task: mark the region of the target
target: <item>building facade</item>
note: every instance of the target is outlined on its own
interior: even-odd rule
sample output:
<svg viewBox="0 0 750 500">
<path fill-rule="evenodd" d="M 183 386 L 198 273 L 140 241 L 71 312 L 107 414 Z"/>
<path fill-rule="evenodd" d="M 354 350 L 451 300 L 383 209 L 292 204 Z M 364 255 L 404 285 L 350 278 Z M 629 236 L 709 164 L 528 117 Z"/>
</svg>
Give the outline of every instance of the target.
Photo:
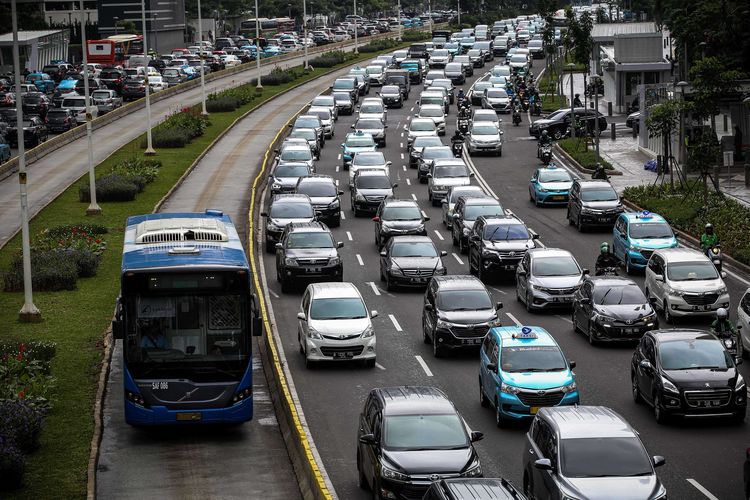
<svg viewBox="0 0 750 500">
<path fill-rule="evenodd" d="M 26 69 L 30 71 L 40 70 L 46 65 L 55 60 L 64 60 L 68 59 L 69 37 L 69 30 L 18 31 L 18 35 L 21 70 Z M 13 72 L 13 33 L 0 34 L 0 73 Z"/>
<path fill-rule="evenodd" d="M 185 46 L 185 37 L 186 21 L 184 0 L 145 0 L 145 11 L 148 48 L 161 53 L 168 53 L 173 49 Z M 140 0 L 98 0 L 98 9 L 99 31 L 102 38 L 123 33 L 116 28 L 116 23 L 133 22 L 138 30 L 142 31 L 142 13 Z"/>
</svg>

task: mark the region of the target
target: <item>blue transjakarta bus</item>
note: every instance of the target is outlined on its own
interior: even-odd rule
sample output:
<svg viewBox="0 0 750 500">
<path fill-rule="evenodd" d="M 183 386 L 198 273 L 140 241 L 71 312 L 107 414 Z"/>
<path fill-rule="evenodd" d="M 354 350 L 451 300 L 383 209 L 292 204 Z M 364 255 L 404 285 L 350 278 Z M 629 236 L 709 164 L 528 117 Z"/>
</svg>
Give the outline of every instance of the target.
<svg viewBox="0 0 750 500">
<path fill-rule="evenodd" d="M 113 322 L 113 336 L 123 339 L 123 372 L 126 422 L 132 425 L 154 425 L 192 423 L 239 423 L 251 420 L 253 413 L 251 335 L 261 335 L 262 329 L 250 267 L 235 227 L 229 217 L 216 210 L 208 210 L 204 213 L 163 213 L 128 217 L 125 235 L 121 274 L 121 290 Z"/>
</svg>

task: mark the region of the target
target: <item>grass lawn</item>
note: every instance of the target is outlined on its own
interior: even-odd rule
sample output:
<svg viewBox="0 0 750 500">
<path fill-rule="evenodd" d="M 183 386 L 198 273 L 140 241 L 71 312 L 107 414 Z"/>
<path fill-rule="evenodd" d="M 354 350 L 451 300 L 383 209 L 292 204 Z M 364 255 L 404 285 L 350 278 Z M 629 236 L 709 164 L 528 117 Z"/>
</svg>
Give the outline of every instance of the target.
<svg viewBox="0 0 750 500">
<path fill-rule="evenodd" d="M 108 244 L 100 265 L 97 276 L 78 280 L 78 290 L 34 294 L 34 302 L 43 314 L 44 322 L 32 324 L 18 323 L 18 313 L 23 303 L 23 294 L 0 292 L 0 341 L 52 340 L 58 343 L 57 354 L 51 364 L 52 373 L 57 379 L 53 409 L 46 419 L 40 449 L 27 457 L 27 468 L 23 488 L 13 492 L 2 492 L 0 497 L 12 499 L 82 498 L 86 496 L 87 470 L 93 426 L 92 411 L 102 359 L 103 333 L 108 326 L 119 290 L 119 279 L 124 223 L 129 215 L 152 212 L 154 206 L 175 183 L 199 154 L 240 115 L 271 97 L 303 81 L 299 79 L 285 85 L 265 87 L 260 98 L 232 112 L 210 114 L 210 125 L 203 135 L 184 148 L 159 150 L 157 158 L 163 163 L 159 175 L 134 201 L 123 203 L 100 203 L 104 213 L 101 217 L 87 218 L 84 211 L 89 204 L 78 202 L 78 186 L 87 176 L 75 183 L 36 216 L 30 223 L 32 240 L 42 229 L 58 225 L 81 222 L 93 222 L 105 225 L 110 233 L 103 235 Z M 141 154 L 140 136 L 96 167 L 101 170 L 106 170 L 121 160 Z M 6 269 L 21 245 L 20 236 L 15 236 L 0 252 L 0 270 Z M 305 81 L 337 68 L 319 68 L 307 75 Z M 363 54 L 337 67 L 372 58 L 374 54 Z"/>
<path fill-rule="evenodd" d="M 594 169 L 596 164 L 596 154 L 592 146 L 587 148 L 583 140 L 568 138 L 567 139 L 563 139 L 558 142 L 559 146 L 585 168 Z M 599 162 L 603 165 L 605 169 L 613 169 L 612 165 L 606 160 L 600 157 Z"/>
</svg>

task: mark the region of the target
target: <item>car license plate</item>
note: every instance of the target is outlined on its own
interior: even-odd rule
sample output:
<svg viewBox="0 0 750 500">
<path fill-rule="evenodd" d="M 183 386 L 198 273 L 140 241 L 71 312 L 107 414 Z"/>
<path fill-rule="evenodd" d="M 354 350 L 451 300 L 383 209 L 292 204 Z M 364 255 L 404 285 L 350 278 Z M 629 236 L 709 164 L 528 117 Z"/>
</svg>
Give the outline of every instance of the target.
<svg viewBox="0 0 750 500">
<path fill-rule="evenodd" d="M 706 311 L 711 310 L 711 306 L 709 305 L 705 305 L 701 306 L 692 306 L 692 310 L 695 311 Z"/>
<path fill-rule="evenodd" d="M 553 300 L 555 302 L 570 302 L 572 301 L 572 297 L 554 297 Z"/>
<path fill-rule="evenodd" d="M 626 328 L 622 331 L 626 334 L 632 334 L 637 333 L 637 329 L 631 328 Z"/>
<path fill-rule="evenodd" d="M 308 273 L 316 273 L 314 274 L 320 273 L 320 268 L 307 268 L 306 271 Z"/>
<path fill-rule="evenodd" d="M 475 338 L 471 339 L 462 339 L 462 344 L 467 345 L 478 345 L 482 343 L 483 339 L 481 338 Z"/>
<path fill-rule="evenodd" d="M 534 415 L 535 414 L 538 412 L 539 408 L 540 407 L 531 407 L 530 410 L 530 414 Z"/>
<path fill-rule="evenodd" d="M 344 359 L 347 358 L 351 358 L 355 355 L 354 354 L 351 350 L 347 352 L 334 352 L 334 358 Z"/>
<path fill-rule="evenodd" d="M 567 198 L 564 196 L 556 195 L 558 196 L 551 196 L 551 200 L 554 201 L 563 201 Z"/>
<path fill-rule="evenodd" d="M 176 414 L 176 421 L 198 421 L 202 420 L 202 412 L 181 412 Z"/>
<path fill-rule="evenodd" d="M 609 217 L 598 217 L 598 221 L 602 223 L 608 223 L 610 221 Z"/>
<path fill-rule="evenodd" d="M 502 267 L 506 270 L 515 270 L 517 266 L 516 264 L 507 264 Z"/>
<path fill-rule="evenodd" d="M 420 283 L 424 281 L 424 278 L 412 278 L 409 280 L 413 283 Z"/>
</svg>

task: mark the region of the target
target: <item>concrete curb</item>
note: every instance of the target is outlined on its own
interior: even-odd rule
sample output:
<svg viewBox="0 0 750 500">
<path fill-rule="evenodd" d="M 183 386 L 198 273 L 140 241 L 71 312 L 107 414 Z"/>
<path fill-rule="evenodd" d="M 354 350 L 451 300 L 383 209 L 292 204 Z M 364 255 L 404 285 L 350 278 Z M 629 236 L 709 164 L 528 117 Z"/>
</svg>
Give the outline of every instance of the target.
<svg viewBox="0 0 750 500">
<path fill-rule="evenodd" d="M 582 174 L 589 175 L 594 173 L 594 170 L 586 168 L 582 166 L 558 144 L 553 145 L 554 150 L 558 155 L 563 157 L 570 166 Z M 605 171 L 611 176 L 614 175 L 616 176 L 624 174 L 622 172 L 614 169 Z"/>
<path fill-rule="evenodd" d="M 724 262 L 728 263 L 740 273 L 750 277 L 750 266 L 740 262 L 735 259 L 728 254 L 724 253 L 723 256 Z M 694 248 L 700 248 L 700 240 L 681 230 L 672 227 L 673 231 L 684 241 L 689 243 Z M 622 201 L 625 206 L 635 211 L 642 211 L 646 209 L 624 198 Z"/>
<path fill-rule="evenodd" d="M 94 500 L 96 497 L 96 476 L 99 454 L 99 447 L 101 443 L 103 423 L 103 404 L 106 393 L 106 382 L 110 371 L 113 349 L 113 344 L 114 340 L 112 334 L 111 325 L 105 332 L 103 337 L 104 341 L 104 354 L 102 362 L 93 414 L 94 420 L 94 431 L 92 437 L 88 468 L 87 469 L 87 500 Z"/>
</svg>

